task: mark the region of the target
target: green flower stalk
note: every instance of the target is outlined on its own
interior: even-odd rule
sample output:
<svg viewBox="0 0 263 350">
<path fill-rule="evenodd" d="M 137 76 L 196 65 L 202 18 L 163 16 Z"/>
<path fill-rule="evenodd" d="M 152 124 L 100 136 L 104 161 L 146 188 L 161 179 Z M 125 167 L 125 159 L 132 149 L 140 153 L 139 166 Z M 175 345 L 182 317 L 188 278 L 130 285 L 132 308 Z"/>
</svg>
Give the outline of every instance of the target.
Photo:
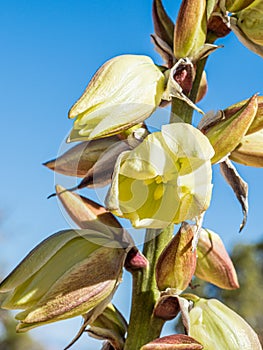
<svg viewBox="0 0 263 350">
<path fill-rule="evenodd" d="M 212 188 L 211 181 L 211 165 L 210 160 L 214 153 L 208 139 L 198 130 L 192 126 L 184 123 L 163 125 L 161 132 L 156 132 L 146 137 L 142 143 L 132 151 L 125 152 L 120 155 L 116 164 L 111 187 L 106 199 L 106 205 L 108 209 L 118 216 L 129 219 L 134 227 L 141 227 L 162 228 L 166 227 L 171 223 L 179 223 L 185 220 L 192 219 L 204 212 L 209 206 Z"/>
<path fill-rule="evenodd" d="M 113 135 L 121 132 L 139 123 L 149 117 L 160 104 L 165 85 L 165 78 L 161 71 L 153 62 L 150 57 L 137 55 L 122 55 L 114 58 L 108 61 L 99 69 L 90 82 L 84 93 L 69 111 L 69 118 L 75 118 L 74 125 L 69 137 L 68 141 L 77 141 L 90 140 Z"/>
<path fill-rule="evenodd" d="M 189 314 L 190 320 L 190 330 L 189 335 L 198 341 L 203 345 L 205 350 L 213 350 L 217 349 L 232 350 L 238 350 L 242 349 L 251 350 L 262 350 L 258 337 L 254 331 L 244 319 L 239 316 L 239 315 L 216 299 L 204 299 L 194 296 L 194 305 Z"/>
<path fill-rule="evenodd" d="M 43 241 L 34 249 L 23 260 L 0 285 L 0 293 L 4 293 L 1 299 L 1 307 L 13 310 L 20 309 L 24 310 L 16 315 L 16 319 L 20 321 L 17 327 L 17 332 L 23 332 L 35 327 L 49 323 L 89 313 L 91 322 L 104 310 L 112 297 L 121 279 L 122 270 L 127 251 L 116 241 L 112 241 L 107 235 L 90 230 L 67 230 L 56 233 Z"/>
</svg>

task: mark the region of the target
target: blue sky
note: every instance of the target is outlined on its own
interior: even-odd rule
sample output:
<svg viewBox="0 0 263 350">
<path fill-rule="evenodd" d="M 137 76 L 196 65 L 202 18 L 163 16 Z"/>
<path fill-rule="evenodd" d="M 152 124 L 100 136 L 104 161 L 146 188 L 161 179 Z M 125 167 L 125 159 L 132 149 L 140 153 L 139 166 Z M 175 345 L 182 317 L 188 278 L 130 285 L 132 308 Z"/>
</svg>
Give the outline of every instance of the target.
<svg viewBox="0 0 263 350">
<path fill-rule="evenodd" d="M 150 0 L 119 1 L 115 0 L 96 1 L 72 0 L 10 0 L 1 2 L 0 24 L 1 62 L 0 66 L 1 134 L 0 143 L 1 159 L 0 248 L 0 273 L 4 275 L 20 261 L 24 255 L 43 239 L 52 233 L 68 227 L 69 223 L 62 213 L 56 199 L 49 200 L 45 199 L 54 190 L 54 174 L 42 166 L 42 163 L 55 157 L 72 124 L 67 118 L 68 109 L 81 94 L 97 68 L 111 57 L 126 53 L 150 55 L 158 65 L 162 62 L 150 43 L 150 35 L 153 31 Z M 232 33 L 226 38 L 219 40 L 225 46 L 209 58 L 206 71 L 208 78 L 209 92 L 199 106 L 206 111 L 222 108 L 249 97 L 256 92 L 263 93 L 262 76 L 263 70 L 262 59 L 249 51 L 240 44 Z M 237 166 L 240 172 L 250 185 L 250 211 L 247 225 L 240 235 L 238 230 L 242 217 L 240 207 L 231 190 L 219 174 L 218 167 L 214 168 L 214 196 L 205 220 L 206 226 L 222 235 L 229 250 L 237 242 L 254 242 L 262 238 L 262 169 L 248 168 L 244 166 Z M 44 341 L 47 350 L 62 348 L 75 333 L 82 320 L 78 319 L 40 328 L 31 332 L 33 336 Z M 126 316 L 129 308 L 129 275 L 125 274 L 125 280 L 115 299 Z M 164 3 L 172 18 L 175 18 L 179 2 L 165 0 Z M 86 335 L 74 348 L 82 350 L 91 343 L 92 349 L 100 349 L 99 342 L 87 342 Z"/>
</svg>

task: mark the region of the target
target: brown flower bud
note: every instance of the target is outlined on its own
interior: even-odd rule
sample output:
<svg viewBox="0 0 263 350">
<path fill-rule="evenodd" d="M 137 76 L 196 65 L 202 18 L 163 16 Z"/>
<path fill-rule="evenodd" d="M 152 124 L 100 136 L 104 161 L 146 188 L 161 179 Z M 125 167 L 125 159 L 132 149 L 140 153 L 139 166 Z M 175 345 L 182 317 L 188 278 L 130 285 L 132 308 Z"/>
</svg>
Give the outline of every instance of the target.
<svg viewBox="0 0 263 350">
<path fill-rule="evenodd" d="M 259 131 L 249 135 L 246 135 L 241 141 L 237 148 L 232 152 L 231 151 L 230 159 L 238 163 L 240 163 L 244 165 L 255 167 L 263 167 L 263 130 Z"/>
<path fill-rule="evenodd" d="M 225 6 L 226 10 L 232 12 L 236 12 L 241 10 L 247 7 L 252 3 L 255 1 L 253 0 L 225 0 Z"/>
<path fill-rule="evenodd" d="M 101 231 L 109 237 L 120 242 L 125 246 L 134 246 L 134 242 L 132 238 L 127 231 L 123 229 L 119 222 L 106 208 L 95 202 L 89 199 L 67 190 L 61 186 L 57 184 L 56 189 L 57 195 L 71 219 L 81 228 L 86 229 L 92 229 L 96 231 Z"/>
<path fill-rule="evenodd" d="M 127 270 L 131 272 L 135 270 L 148 268 L 147 267 L 148 265 L 148 261 L 144 255 L 135 247 L 135 246 L 131 248 L 128 253 L 125 261 L 125 265 L 124 265 Z"/>
<path fill-rule="evenodd" d="M 175 334 L 173 335 L 165 336 L 161 338 L 156 339 L 153 341 L 143 346 L 140 350 L 180 350 L 199 350 L 203 349 L 203 346 L 197 341 L 193 338 L 189 336 L 182 334 Z"/>
<path fill-rule="evenodd" d="M 226 156 L 235 149 L 240 142 L 242 138 L 247 132 L 255 117 L 257 110 L 257 95 L 254 95 L 249 99 L 247 103 L 238 110 L 226 116 L 224 111 L 212 117 L 208 115 L 204 116 L 204 117 L 199 124 L 198 128 L 206 135 L 214 149 L 215 154 L 211 161 L 215 163 L 219 161 Z"/>
<path fill-rule="evenodd" d="M 169 243 L 161 254 L 157 262 L 156 269 L 156 279 L 159 290 L 164 290 L 172 287 L 174 294 L 180 294 L 189 284 L 194 273 L 196 265 L 196 252 L 192 250 L 192 242 L 194 235 L 195 227 L 185 223 L 183 223 L 179 231 Z"/>
<path fill-rule="evenodd" d="M 119 141 L 119 138 L 116 136 L 112 136 L 107 138 L 97 140 L 93 140 L 89 142 L 83 142 L 71 148 L 63 154 L 57 158 L 53 160 L 47 162 L 43 164 L 50 169 L 55 171 L 55 172 L 70 176 L 86 177 L 87 173 L 94 165 L 105 151 Z"/>
<path fill-rule="evenodd" d="M 198 257 L 196 267 L 195 275 L 200 278 L 217 286 L 224 289 L 234 289 L 239 288 L 236 272 L 230 257 L 229 256 L 220 237 L 215 233 L 210 230 L 205 229 L 201 229 L 197 247 L 197 255 Z"/>
<path fill-rule="evenodd" d="M 154 309 L 154 316 L 160 318 L 164 320 L 170 320 L 176 317 L 180 311 L 180 305 L 178 300 L 178 296 L 174 295 L 169 295 L 165 294 L 160 297 Z"/>
<path fill-rule="evenodd" d="M 188 57 L 194 57 L 195 55 L 205 43 L 206 37 L 206 0 L 183 0 L 181 5 L 175 27 L 174 34 L 174 54 L 177 59 Z"/>
</svg>

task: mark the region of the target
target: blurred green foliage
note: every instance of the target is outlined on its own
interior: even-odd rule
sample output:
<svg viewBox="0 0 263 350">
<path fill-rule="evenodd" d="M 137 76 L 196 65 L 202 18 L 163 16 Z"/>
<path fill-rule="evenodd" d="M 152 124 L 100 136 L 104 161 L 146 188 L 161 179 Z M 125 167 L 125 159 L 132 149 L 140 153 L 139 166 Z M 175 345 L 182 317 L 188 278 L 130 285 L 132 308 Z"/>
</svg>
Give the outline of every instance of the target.
<svg viewBox="0 0 263 350">
<path fill-rule="evenodd" d="M 28 334 L 16 334 L 16 322 L 10 312 L 4 310 L 0 310 L 0 350 L 45 350 L 42 346 L 31 338 Z"/>
</svg>

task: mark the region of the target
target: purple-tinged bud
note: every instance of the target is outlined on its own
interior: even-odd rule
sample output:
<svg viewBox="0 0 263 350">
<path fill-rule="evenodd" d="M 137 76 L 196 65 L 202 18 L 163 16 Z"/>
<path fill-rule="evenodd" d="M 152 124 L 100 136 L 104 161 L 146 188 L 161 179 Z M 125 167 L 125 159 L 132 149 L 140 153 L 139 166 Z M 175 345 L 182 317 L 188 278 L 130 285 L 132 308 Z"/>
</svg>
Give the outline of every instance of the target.
<svg viewBox="0 0 263 350">
<path fill-rule="evenodd" d="M 144 255 L 136 248 L 138 247 L 132 247 L 127 254 L 126 260 L 125 261 L 125 265 L 124 265 L 127 270 L 131 272 L 135 270 L 142 269 L 144 269 L 148 267 L 148 261 Z"/>
<path fill-rule="evenodd" d="M 196 266 L 196 252 L 192 250 L 192 242 L 195 230 L 195 226 L 192 226 L 184 222 L 178 232 L 162 252 L 157 262 L 156 269 L 156 280 L 158 288 L 162 291 L 171 288 L 174 294 L 179 294 L 186 289 L 190 282 L 194 273 Z"/>
<path fill-rule="evenodd" d="M 215 154 L 211 161 L 213 163 L 220 161 L 235 149 L 238 145 L 243 137 L 247 132 L 255 117 L 257 110 L 257 95 L 253 95 L 248 101 L 248 102 L 237 111 L 236 111 L 231 114 L 226 118 L 224 111 L 221 111 L 216 115 L 212 117 L 208 115 L 204 116 L 204 117 L 199 124 L 198 128 L 206 135 L 214 149 Z"/>
<path fill-rule="evenodd" d="M 156 339 L 153 341 L 143 346 L 140 350 L 193 350 L 199 350 L 203 349 L 203 348 L 202 344 L 201 344 L 193 338 L 189 336 L 182 334 L 175 334 L 173 335 L 165 336 L 161 338 Z"/>
<path fill-rule="evenodd" d="M 177 59 L 188 57 L 194 57 L 204 44 L 205 44 L 207 28 L 206 27 L 206 0 L 183 0 L 182 2 L 176 22 L 174 33 L 174 54 Z"/>
<path fill-rule="evenodd" d="M 256 167 L 263 167 L 263 129 L 259 131 L 252 134 L 247 135 L 243 137 L 240 143 L 235 150 L 230 153 L 230 159 L 238 163 L 249 166 Z"/>
<path fill-rule="evenodd" d="M 210 230 L 205 229 L 201 229 L 197 247 L 197 262 L 195 274 L 196 276 L 221 288 L 226 289 L 234 289 L 239 288 L 238 280 L 234 266 L 228 254 L 220 237 L 215 233 Z"/>
</svg>

